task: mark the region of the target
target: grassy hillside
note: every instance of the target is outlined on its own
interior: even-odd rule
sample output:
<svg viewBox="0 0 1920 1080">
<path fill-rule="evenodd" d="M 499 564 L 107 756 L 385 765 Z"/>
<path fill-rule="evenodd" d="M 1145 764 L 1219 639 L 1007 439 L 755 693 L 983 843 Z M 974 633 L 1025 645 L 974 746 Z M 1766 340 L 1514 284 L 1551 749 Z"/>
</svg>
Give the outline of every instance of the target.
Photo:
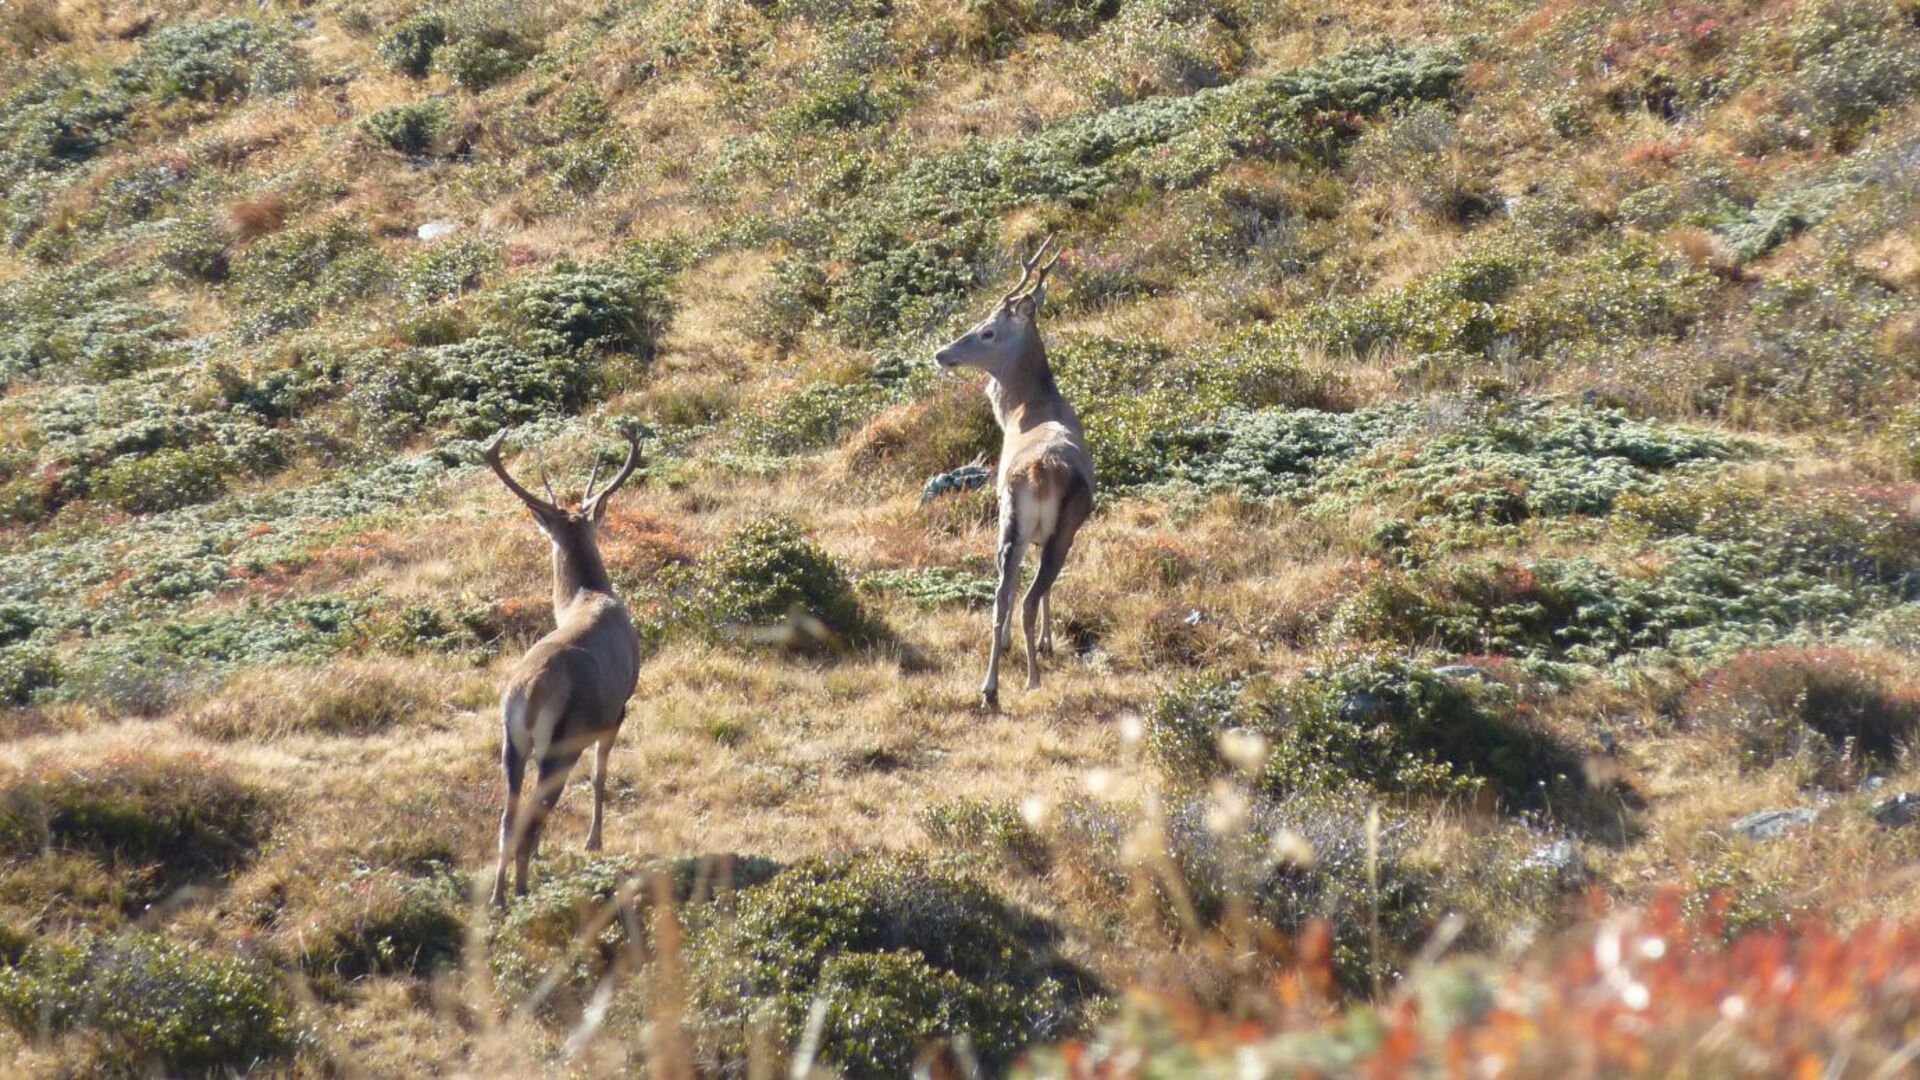
<svg viewBox="0 0 1920 1080">
<path fill-rule="evenodd" d="M 106 4 L 97 0 L 11 0 L 0 12 L 0 976 L 0 1047 L 18 1072 L 603 1073 L 770 1075 L 796 1055 L 845 1076 L 899 1076 L 929 1038 L 961 1031 L 980 1064 L 1092 1075 L 1133 1053 L 1170 1076 L 1244 1059 L 1335 1072 L 1479 1058 L 1537 1076 L 1692 1067 L 1717 1076 L 1790 1058 L 1899 1071 L 1917 989 L 1883 964 L 1913 951 L 1920 830 L 1890 824 L 1920 785 L 1920 403 L 1920 8 L 1905 0 L 1348 5 L 1248 0 L 693 0 Z M 545 542 L 475 455 L 504 426 L 513 468 L 573 490 L 642 431 L 649 463 L 613 504 L 602 547 L 648 649 L 613 769 L 606 855 L 586 857 L 584 769 L 550 826 L 535 895 L 501 920 L 481 907 L 499 809 L 497 685 L 551 621 Z M 998 446 L 976 379 L 936 373 L 930 354 L 1010 285 L 1020 252 L 1051 231 L 1068 244 L 1042 322 L 1062 388 L 1086 419 L 1102 492 L 1054 597 L 1062 644 L 1041 689 L 979 714 L 994 511 L 988 491 L 922 495 L 927 481 Z M 1821 1004 L 1757 987 L 1783 964 L 1823 974 Z M 780 625 L 796 602 L 833 630 L 828 641 Z M 1577 1029 L 1621 1056 L 1565 1059 Z M 1736 820 L 1787 809 L 1774 838 Z"/>
</svg>

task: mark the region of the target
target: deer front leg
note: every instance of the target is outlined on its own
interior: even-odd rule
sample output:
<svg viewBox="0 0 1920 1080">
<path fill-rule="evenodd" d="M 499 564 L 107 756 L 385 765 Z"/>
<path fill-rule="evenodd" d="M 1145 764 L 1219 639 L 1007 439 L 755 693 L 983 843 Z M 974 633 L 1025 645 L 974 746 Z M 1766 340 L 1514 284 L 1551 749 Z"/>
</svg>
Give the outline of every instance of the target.
<svg viewBox="0 0 1920 1080">
<path fill-rule="evenodd" d="M 1050 592 L 1041 597 L 1040 606 L 1041 631 L 1039 641 L 1039 649 L 1042 654 L 1051 655 L 1054 649 L 1051 627 Z"/>
<path fill-rule="evenodd" d="M 1002 655 L 1011 645 L 1011 620 L 1014 597 L 1024 553 L 1025 541 L 1020 532 L 1010 498 L 1003 498 L 1002 507 L 1001 542 L 998 551 L 999 582 L 992 613 L 992 637 L 987 675 L 981 693 L 982 707 L 991 713 L 999 711 L 998 688 L 998 672 Z"/>
<path fill-rule="evenodd" d="M 609 735 L 597 744 L 592 776 L 593 800 L 590 828 L 584 849 L 589 852 L 598 852 L 602 850 L 602 827 L 605 787 L 610 753 L 613 747 L 613 737 Z"/>
</svg>

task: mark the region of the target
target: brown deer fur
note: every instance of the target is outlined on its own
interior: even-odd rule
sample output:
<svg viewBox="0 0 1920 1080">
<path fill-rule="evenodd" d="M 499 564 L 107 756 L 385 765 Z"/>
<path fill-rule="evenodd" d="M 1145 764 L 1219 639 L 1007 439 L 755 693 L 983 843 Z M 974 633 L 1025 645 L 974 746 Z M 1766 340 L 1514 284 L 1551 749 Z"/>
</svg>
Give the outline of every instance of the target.
<svg viewBox="0 0 1920 1080">
<path fill-rule="evenodd" d="M 640 642 L 626 607 L 616 595 L 597 546 L 596 533 L 610 497 L 631 475 L 641 459 L 637 437 L 631 435 L 627 460 L 607 487 L 595 495 L 591 478 L 579 509 L 568 510 L 533 495 L 512 478 L 499 459 L 504 430 L 481 454 L 500 479 L 527 506 L 552 545 L 554 630 L 530 648 L 509 674 L 501 696 L 506 803 L 501 820 L 493 903 L 505 907 L 506 863 L 511 849 L 517 895 L 527 893 L 528 866 L 545 820 L 556 803 L 572 768 L 589 744 L 595 748 L 592 816 L 585 849 L 600 850 L 608 759 L 638 677 Z M 520 811 L 523 773 L 529 760 L 538 767 L 532 808 Z"/>
<path fill-rule="evenodd" d="M 1012 599 L 1028 544 L 1040 546 L 1039 570 L 1022 603 L 1029 690 L 1039 687 L 1038 651 L 1052 651 L 1050 594 L 1078 530 L 1092 511 L 1095 470 L 1080 420 L 1055 383 L 1037 324 L 1046 277 L 1059 255 L 1042 265 L 1051 237 L 1024 264 L 1021 282 L 1003 298 L 992 315 L 934 355 L 941 368 L 969 367 L 989 374 L 986 393 L 1004 437 L 995 484 L 999 499 L 998 585 L 994 606 L 987 675 L 981 691 L 983 707 L 998 710 L 998 672 L 1002 654 L 1011 646 Z M 1041 629 L 1036 643 L 1036 619 Z"/>
</svg>

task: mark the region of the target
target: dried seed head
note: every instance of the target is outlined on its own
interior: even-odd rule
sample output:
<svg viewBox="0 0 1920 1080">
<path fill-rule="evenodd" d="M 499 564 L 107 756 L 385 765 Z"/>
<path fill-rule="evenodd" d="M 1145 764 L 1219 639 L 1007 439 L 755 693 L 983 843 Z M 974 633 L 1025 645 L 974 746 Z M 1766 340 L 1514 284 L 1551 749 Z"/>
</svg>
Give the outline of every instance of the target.
<svg viewBox="0 0 1920 1080">
<path fill-rule="evenodd" d="M 1316 855 L 1311 843 L 1301 834 L 1291 829 L 1283 827 L 1276 830 L 1270 838 L 1270 849 L 1273 857 L 1280 864 L 1304 868 L 1311 867 L 1315 861 Z"/>
<path fill-rule="evenodd" d="M 1248 778 L 1258 776 L 1265 765 L 1271 749 L 1268 739 L 1258 732 L 1245 728 L 1231 728 L 1221 733 L 1218 742 L 1221 756 Z"/>
<path fill-rule="evenodd" d="M 1222 781 L 1215 781 L 1205 816 L 1205 825 L 1211 831 L 1220 835 L 1228 835 L 1238 833 L 1244 829 L 1250 813 L 1249 798 L 1235 785 Z"/>
<path fill-rule="evenodd" d="M 1083 779 L 1083 785 L 1088 794 L 1096 798 L 1105 799 L 1115 794 L 1119 780 L 1113 770 L 1105 767 L 1096 767 L 1087 771 Z"/>
</svg>

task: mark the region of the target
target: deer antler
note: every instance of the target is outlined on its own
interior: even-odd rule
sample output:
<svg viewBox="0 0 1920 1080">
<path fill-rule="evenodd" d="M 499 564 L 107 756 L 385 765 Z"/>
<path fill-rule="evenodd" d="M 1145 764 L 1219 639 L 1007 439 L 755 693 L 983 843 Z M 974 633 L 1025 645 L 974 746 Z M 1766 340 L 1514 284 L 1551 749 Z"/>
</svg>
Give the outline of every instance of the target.
<svg viewBox="0 0 1920 1080">
<path fill-rule="evenodd" d="M 588 482 L 582 497 L 583 505 L 590 503 L 593 497 L 601 462 L 600 456 L 596 452 L 593 462 Z"/>
<path fill-rule="evenodd" d="M 1060 251 L 1056 250 L 1052 258 L 1041 267 L 1040 260 L 1054 242 L 1056 234 L 1048 234 L 1034 253 L 1023 261 L 1023 269 L 1021 278 L 1014 288 L 1004 295 L 1001 303 L 1004 305 L 1012 302 L 1027 290 L 1029 281 L 1033 276 L 1037 266 L 1039 271 L 1039 278 L 1033 282 L 1033 287 L 1037 288 L 1044 283 L 1046 275 L 1059 259 Z"/>
<path fill-rule="evenodd" d="M 606 488 L 596 494 L 591 494 L 583 504 L 583 510 L 590 516 L 597 516 L 600 505 L 626 482 L 641 462 L 640 435 L 636 432 L 630 431 L 626 433 L 629 443 L 629 450 L 625 461 L 618 473 L 610 480 Z"/>
<path fill-rule="evenodd" d="M 506 487 L 539 516 L 559 516 L 561 512 L 555 503 L 542 500 L 515 481 L 503 465 L 501 458 L 501 449 L 508 432 L 503 428 L 481 452 L 481 457 L 492 469 Z"/>
</svg>

